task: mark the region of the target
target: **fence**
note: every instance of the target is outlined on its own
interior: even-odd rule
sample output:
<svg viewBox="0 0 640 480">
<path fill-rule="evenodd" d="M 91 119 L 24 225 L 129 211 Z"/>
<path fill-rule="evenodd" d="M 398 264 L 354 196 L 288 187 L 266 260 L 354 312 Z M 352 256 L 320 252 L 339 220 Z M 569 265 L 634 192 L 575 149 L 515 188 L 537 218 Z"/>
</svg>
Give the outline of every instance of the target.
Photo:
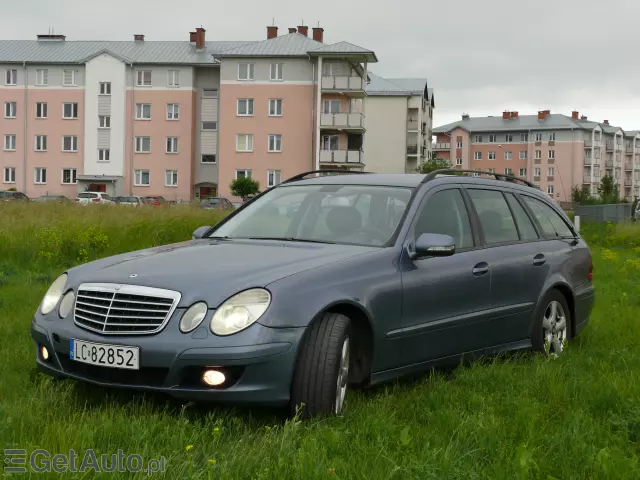
<svg viewBox="0 0 640 480">
<path fill-rule="evenodd" d="M 596 222 L 601 223 L 605 222 L 620 223 L 628 221 L 631 221 L 632 213 L 632 204 L 628 203 L 623 203 L 619 204 L 591 205 L 576 205 L 573 210 L 575 216 L 579 216 L 582 222 Z"/>
</svg>

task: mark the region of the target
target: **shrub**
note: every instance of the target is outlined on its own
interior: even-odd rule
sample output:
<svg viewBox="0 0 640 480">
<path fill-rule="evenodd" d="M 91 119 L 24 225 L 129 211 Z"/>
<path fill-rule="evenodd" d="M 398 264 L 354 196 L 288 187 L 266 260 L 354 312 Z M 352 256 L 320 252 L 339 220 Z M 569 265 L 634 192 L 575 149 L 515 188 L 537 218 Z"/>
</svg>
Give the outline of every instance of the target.
<svg viewBox="0 0 640 480">
<path fill-rule="evenodd" d="M 249 196 L 257 194 L 259 191 L 259 182 L 250 178 L 245 177 L 243 178 L 238 178 L 232 181 L 230 185 L 231 194 L 237 197 L 241 197 L 244 201 Z"/>
</svg>

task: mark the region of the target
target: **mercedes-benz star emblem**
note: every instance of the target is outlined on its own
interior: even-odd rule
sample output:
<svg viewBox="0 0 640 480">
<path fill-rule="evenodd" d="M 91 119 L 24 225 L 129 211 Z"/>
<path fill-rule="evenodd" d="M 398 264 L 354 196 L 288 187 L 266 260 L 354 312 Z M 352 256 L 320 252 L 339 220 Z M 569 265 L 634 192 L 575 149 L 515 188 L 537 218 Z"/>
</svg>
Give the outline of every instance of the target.
<svg viewBox="0 0 640 480">
<path fill-rule="evenodd" d="M 130 278 L 134 278 L 138 276 L 138 274 L 134 273 L 135 274 L 131 274 L 130 277 Z"/>
</svg>

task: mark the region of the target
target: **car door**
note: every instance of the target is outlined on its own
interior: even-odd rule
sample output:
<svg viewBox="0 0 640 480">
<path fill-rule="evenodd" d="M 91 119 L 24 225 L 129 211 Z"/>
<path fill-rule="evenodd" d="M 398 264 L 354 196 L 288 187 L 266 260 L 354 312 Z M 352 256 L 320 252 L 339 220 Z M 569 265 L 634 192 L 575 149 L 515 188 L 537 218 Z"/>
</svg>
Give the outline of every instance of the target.
<svg viewBox="0 0 640 480">
<path fill-rule="evenodd" d="M 427 197 L 422 201 L 408 234 L 400 262 L 401 266 L 403 296 L 402 303 L 402 331 L 392 332 L 400 341 L 404 364 L 413 364 L 438 359 L 465 352 L 477 350 L 483 347 L 482 335 L 486 312 L 489 308 L 491 273 L 484 250 L 479 246 L 477 237 L 473 232 L 471 220 L 460 188 L 445 186 L 428 193 Z M 423 233 L 447 234 L 456 240 L 456 251 L 452 256 L 422 258 L 414 260 L 410 258 L 407 249 Z"/>
<path fill-rule="evenodd" d="M 543 241 L 523 207 L 508 189 L 490 188 L 482 186 L 470 186 L 465 189 L 475 214 L 478 219 L 481 240 L 486 252 L 486 260 L 491 266 L 491 290 L 490 317 L 484 337 L 487 347 L 496 347 L 527 339 L 530 334 L 531 321 L 536 302 L 548 273 L 548 268 L 540 254 Z"/>
</svg>

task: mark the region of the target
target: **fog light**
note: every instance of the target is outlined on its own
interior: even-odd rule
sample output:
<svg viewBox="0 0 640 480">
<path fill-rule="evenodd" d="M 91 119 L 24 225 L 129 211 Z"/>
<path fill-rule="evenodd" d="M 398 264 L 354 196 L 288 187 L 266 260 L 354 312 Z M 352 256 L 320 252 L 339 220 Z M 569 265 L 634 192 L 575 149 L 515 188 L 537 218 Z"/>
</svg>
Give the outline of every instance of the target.
<svg viewBox="0 0 640 480">
<path fill-rule="evenodd" d="M 45 346 L 41 346 L 40 348 L 40 352 L 41 356 L 44 361 L 48 361 L 49 357 L 49 353 L 47 348 Z"/>
<path fill-rule="evenodd" d="M 214 386 L 218 386 L 224 383 L 226 379 L 223 373 L 217 370 L 206 370 L 203 376 L 203 380 L 207 385 Z"/>
</svg>

